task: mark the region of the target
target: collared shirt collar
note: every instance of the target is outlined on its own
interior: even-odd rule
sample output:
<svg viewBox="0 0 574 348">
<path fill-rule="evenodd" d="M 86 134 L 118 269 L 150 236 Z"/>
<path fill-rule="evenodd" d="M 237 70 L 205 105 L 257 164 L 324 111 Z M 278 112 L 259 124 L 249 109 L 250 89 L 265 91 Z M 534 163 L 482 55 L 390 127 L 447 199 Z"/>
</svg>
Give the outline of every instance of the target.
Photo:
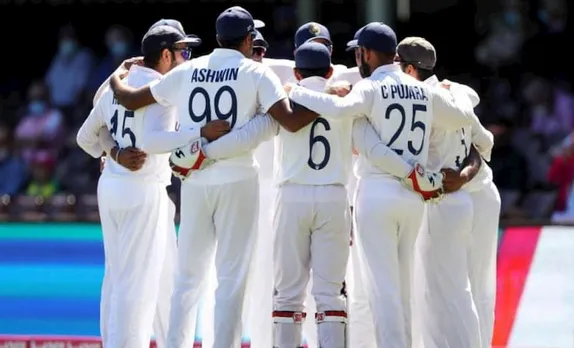
<svg viewBox="0 0 574 348">
<path fill-rule="evenodd" d="M 424 83 L 428 84 L 432 86 L 435 86 L 439 84 L 440 82 L 437 76 L 435 75 L 433 75 L 431 76 L 425 80 L 424 79 Z"/>
<path fill-rule="evenodd" d="M 219 56 L 226 57 L 224 56 L 230 57 L 235 56 L 243 58 L 247 58 L 239 51 L 234 49 L 220 48 L 216 48 L 218 49 L 214 49 L 211 55 L 214 56 Z"/>
<path fill-rule="evenodd" d="M 390 72 L 392 72 L 400 70 L 400 65 L 398 64 L 388 64 L 380 66 L 373 71 L 371 75 L 372 76 L 376 74 L 382 74 Z"/>
<path fill-rule="evenodd" d="M 130 69 L 130 73 L 135 73 L 144 75 L 148 75 L 151 77 L 157 78 L 161 78 L 162 74 L 155 70 L 151 68 L 134 64 Z"/>
<path fill-rule="evenodd" d="M 327 79 L 317 76 L 313 76 L 300 80 L 298 84 L 303 87 L 316 91 L 322 91 L 324 90 L 327 83 Z"/>
</svg>

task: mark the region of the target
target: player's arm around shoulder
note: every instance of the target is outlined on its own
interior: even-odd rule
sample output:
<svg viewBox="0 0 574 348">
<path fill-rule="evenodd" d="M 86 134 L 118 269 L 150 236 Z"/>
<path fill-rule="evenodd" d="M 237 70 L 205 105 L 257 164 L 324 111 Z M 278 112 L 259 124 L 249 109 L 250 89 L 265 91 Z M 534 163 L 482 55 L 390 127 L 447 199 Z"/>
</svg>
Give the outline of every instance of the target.
<svg viewBox="0 0 574 348">
<path fill-rule="evenodd" d="M 453 131 L 472 124 L 475 116 L 471 102 L 467 95 L 456 90 L 450 91 L 445 88 L 429 86 L 427 89 L 430 95 L 433 113 L 433 124 L 439 128 L 449 131 Z"/>
<path fill-rule="evenodd" d="M 463 186 L 474 178 L 482 165 L 482 160 L 478 152 L 474 146 L 471 146 L 469 154 L 465 160 L 463 166 L 459 171 L 448 168 L 443 169 L 442 172 L 444 174 L 443 187 L 445 193 L 451 193 L 460 190 Z"/>
<path fill-rule="evenodd" d="M 95 106 L 91 110 L 89 114 L 78 131 L 76 138 L 77 145 L 88 154 L 94 158 L 98 158 L 103 155 L 104 151 L 100 143 L 100 133 L 104 128 L 107 129 L 104 117 L 104 102 L 111 102 L 110 98 L 111 96 L 111 91 L 99 99 Z"/>
<path fill-rule="evenodd" d="M 294 61 L 285 59 L 263 58 L 261 64 L 262 64 L 270 68 L 270 69 L 280 80 L 281 84 L 284 84 L 295 78 L 294 77 Z"/>
<path fill-rule="evenodd" d="M 270 139 L 279 133 L 279 125 L 270 115 L 255 115 L 250 121 L 241 127 L 204 146 L 203 150 L 208 158 L 218 160 L 235 157 L 253 150 L 259 146 L 259 144 Z"/>
<path fill-rule="evenodd" d="M 441 86 L 445 86 L 445 87 L 450 85 L 450 89 L 456 89 L 467 96 L 470 100 L 473 108 L 477 107 L 478 106 L 480 102 L 480 98 L 477 92 L 471 87 L 467 85 L 455 82 L 445 79 L 441 82 Z"/>
<path fill-rule="evenodd" d="M 349 94 L 342 98 L 337 96 L 321 92 L 314 91 L 300 86 L 291 86 L 289 98 L 295 102 L 304 106 L 321 115 L 328 115 L 328 117 L 333 119 L 352 118 L 362 115 L 366 115 L 370 112 L 373 102 L 373 98 L 375 91 L 370 80 L 362 80 L 353 87 Z"/>
<path fill-rule="evenodd" d="M 317 114 L 299 105 L 291 103 L 278 77 L 267 67 L 260 63 L 257 73 L 256 87 L 257 97 L 257 101 L 260 106 L 259 112 L 264 114 L 267 113 L 285 129 L 291 132 L 295 132 L 304 127 L 318 117 Z"/>
</svg>

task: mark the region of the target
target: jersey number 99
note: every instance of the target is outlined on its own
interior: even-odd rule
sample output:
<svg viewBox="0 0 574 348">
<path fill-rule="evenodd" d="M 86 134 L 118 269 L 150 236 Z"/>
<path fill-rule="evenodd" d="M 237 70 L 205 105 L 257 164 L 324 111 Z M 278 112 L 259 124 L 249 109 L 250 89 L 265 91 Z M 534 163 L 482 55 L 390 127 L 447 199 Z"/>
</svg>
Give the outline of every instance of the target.
<svg viewBox="0 0 574 348">
<path fill-rule="evenodd" d="M 316 132 L 318 125 L 322 125 L 327 132 L 331 129 L 329 122 L 325 118 L 318 117 L 312 124 L 310 131 L 309 148 L 309 154 L 308 163 L 309 167 L 315 170 L 320 170 L 326 167 L 328 163 L 330 158 L 331 150 L 328 140 L 325 136 L 320 135 L 316 135 Z M 318 163 L 314 162 L 312 155 L 314 146 L 318 143 L 321 143 L 324 148 L 324 156 L 322 160 Z"/>
<path fill-rule="evenodd" d="M 426 129 L 426 125 L 423 121 L 417 120 L 417 112 L 427 112 L 427 106 L 423 104 L 413 104 L 412 109 L 409 135 L 409 139 L 407 143 L 407 149 L 412 155 L 416 156 L 420 154 L 424 146 L 424 142 Z M 395 148 L 391 147 L 403 132 L 406 121 L 406 109 L 400 104 L 394 103 L 389 105 L 385 113 L 385 119 L 390 119 L 392 115 L 398 114 L 400 117 L 400 122 L 399 126 L 391 138 L 387 145 L 398 154 L 402 156 L 404 149 Z M 414 145 L 411 134 L 416 132 L 420 134 L 420 145 L 416 147 Z M 393 111 L 397 111 L 394 114 Z"/>
<path fill-rule="evenodd" d="M 220 120 L 226 120 L 230 123 L 230 127 L 234 126 L 237 120 L 237 96 L 233 89 L 229 86 L 222 86 L 215 94 L 213 101 L 213 110 L 216 118 Z M 206 123 L 212 121 L 212 105 L 210 96 L 204 88 L 200 87 L 196 87 L 191 92 L 188 105 L 190 117 L 194 123 L 200 123 L 205 120 Z M 203 112 L 196 114 L 193 107 L 195 98 L 200 95 L 204 98 L 205 106 Z M 225 112 L 221 110 L 221 99 L 225 93 L 229 95 L 230 105 L 229 110 Z"/>
<path fill-rule="evenodd" d="M 122 121 L 121 138 L 123 138 L 127 135 L 129 137 L 132 147 L 136 147 L 136 137 L 129 126 L 129 123 L 126 127 L 126 121 L 129 117 L 132 121 L 135 115 L 134 112 L 135 111 L 125 110 Z M 111 126 L 110 132 L 116 142 L 118 141 L 117 137 L 118 129 L 118 124 L 119 110 L 116 110 L 113 115 L 111 119 Z M 131 120 L 130 123 L 131 125 Z"/>
</svg>

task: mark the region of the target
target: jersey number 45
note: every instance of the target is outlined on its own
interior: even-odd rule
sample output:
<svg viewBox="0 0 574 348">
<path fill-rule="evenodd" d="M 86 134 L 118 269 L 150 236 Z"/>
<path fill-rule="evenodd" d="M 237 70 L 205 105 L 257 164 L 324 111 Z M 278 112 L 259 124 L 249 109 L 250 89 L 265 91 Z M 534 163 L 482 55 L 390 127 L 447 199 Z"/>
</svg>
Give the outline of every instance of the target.
<svg viewBox="0 0 574 348">
<path fill-rule="evenodd" d="M 125 110 L 122 117 L 122 122 L 121 132 L 119 136 L 123 139 L 126 136 L 128 136 L 132 147 L 136 147 L 136 136 L 132 131 L 130 127 L 135 115 L 133 111 Z M 112 136 L 121 147 L 126 146 L 120 141 L 118 141 L 118 128 L 120 111 L 116 109 L 111 119 L 111 126 L 110 132 Z M 130 123 L 126 124 L 126 119 L 130 119 Z"/>
</svg>

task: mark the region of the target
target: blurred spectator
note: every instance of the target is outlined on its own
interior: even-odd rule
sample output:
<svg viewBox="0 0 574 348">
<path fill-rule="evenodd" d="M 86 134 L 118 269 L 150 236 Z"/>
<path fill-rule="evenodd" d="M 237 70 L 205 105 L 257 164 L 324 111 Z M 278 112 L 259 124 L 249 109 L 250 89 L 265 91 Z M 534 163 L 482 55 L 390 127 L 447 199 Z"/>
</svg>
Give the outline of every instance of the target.
<svg viewBox="0 0 574 348">
<path fill-rule="evenodd" d="M 73 109 L 77 102 L 81 100 L 87 84 L 88 78 L 92 70 L 93 64 L 93 60 L 90 50 L 81 46 L 74 28 L 70 25 L 64 27 L 60 30 L 59 45 L 58 51 L 53 59 L 46 76 L 46 82 L 49 87 L 50 91 L 51 102 L 63 112 L 67 117 L 71 117 Z"/>
<path fill-rule="evenodd" d="M 109 28 L 105 36 L 105 42 L 109 53 L 103 58 L 92 75 L 89 82 L 89 92 L 88 98 L 91 100 L 95 92 L 101 84 L 126 58 L 137 55 L 132 46 L 132 34 L 126 27 L 115 25 Z"/>
<path fill-rule="evenodd" d="M 520 0 L 502 0 L 503 11 L 492 15 L 487 24 L 487 33 L 485 39 L 476 47 L 476 57 L 479 62 L 492 68 L 495 68 L 513 63 L 518 61 L 521 48 L 530 31 L 530 22 L 528 18 L 528 10 L 524 1 Z"/>
<path fill-rule="evenodd" d="M 297 18 L 293 7 L 285 5 L 277 8 L 274 12 L 273 19 L 274 33 L 264 31 L 266 39 L 269 44 L 269 47 L 266 55 L 271 58 L 289 59 L 293 58 L 293 53 L 295 48 L 293 40 L 294 34 L 297 28 L 296 23 Z"/>
<path fill-rule="evenodd" d="M 562 212 L 569 208 L 573 210 L 572 218 L 574 215 L 574 206 L 570 207 L 567 206 L 567 201 L 571 191 L 574 180 L 574 133 L 571 136 L 567 138 L 564 145 L 560 148 L 551 165 L 548 174 L 548 181 L 552 184 L 558 186 L 558 195 L 555 210 Z"/>
<path fill-rule="evenodd" d="M 574 98 L 569 94 L 557 86 L 553 86 L 549 81 L 540 77 L 535 77 L 530 80 L 523 90 L 523 97 L 528 109 L 528 115 L 531 121 L 531 130 L 533 134 L 538 136 L 542 142 L 542 148 L 547 149 L 566 137 L 569 133 L 573 131 L 574 119 Z"/>
<path fill-rule="evenodd" d="M 17 194 L 20 190 L 25 182 L 26 178 L 26 168 L 24 162 L 19 157 L 14 154 L 10 141 L 9 129 L 0 123 L 0 196 L 5 194 L 12 195 Z"/>
<path fill-rule="evenodd" d="M 492 153 L 490 165 L 492 169 L 494 182 L 500 190 L 515 190 L 523 193 L 527 189 L 529 177 L 529 173 L 527 161 L 519 152 L 515 150 L 511 144 L 511 140 L 513 135 L 513 126 L 512 122 L 505 119 L 502 119 L 487 126 L 494 136 L 494 147 Z"/>
<path fill-rule="evenodd" d="M 63 135 L 64 127 L 62 115 L 57 108 L 52 107 L 48 97 L 49 93 L 46 85 L 40 81 L 36 81 L 30 85 L 28 93 L 28 103 L 23 113 L 23 117 L 17 126 L 15 133 L 16 140 L 25 160 L 29 162 L 37 149 L 46 149 L 51 150 L 55 155 L 61 146 L 61 135 Z"/>
<path fill-rule="evenodd" d="M 55 158 L 49 151 L 38 151 L 33 156 L 31 164 L 31 179 L 25 192 L 29 196 L 35 196 L 45 198 L 49 198 L 59 192 L 59 186 L 58 182 L 55 178 L 54 173 L 55 164 L 56 164 Z"/>
<path fill-rule="evenodd" d="M 564 46 L 565 42 L 570 42 L 573 34 L 567 25 L 568 7 L 568 3 L 563 0 L 541 0 L 541 4 L 536 13 L 538 25 L 538 33 L 525 45 L 525 49 L 521 56 L 523 57 L 523 63 L 522 67 L 524 71 L 540 74 L 553 80 L 558 79 L 567 81 L 572 79 L 574 70 L 573 72 L 568 56 L 563 54 Z M 548 57 L 552 57 L 550 64 Z"/>
</svg>

